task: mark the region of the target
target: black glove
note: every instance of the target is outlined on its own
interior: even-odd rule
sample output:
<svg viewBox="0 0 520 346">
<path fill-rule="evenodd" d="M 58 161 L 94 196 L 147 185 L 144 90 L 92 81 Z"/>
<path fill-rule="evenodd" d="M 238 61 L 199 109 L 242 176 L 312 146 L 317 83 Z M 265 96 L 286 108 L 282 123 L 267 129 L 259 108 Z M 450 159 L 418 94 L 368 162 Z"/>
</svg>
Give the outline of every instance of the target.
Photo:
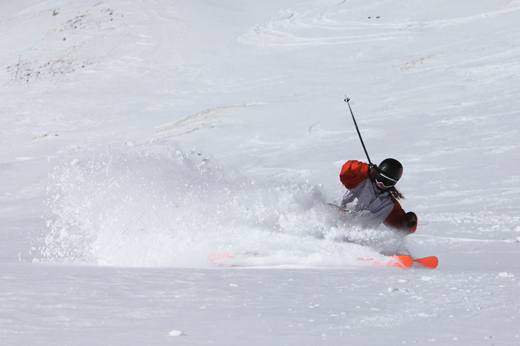
<svg viewBox="0 0 520 346">
<path fill-rule="evenodd" d="M 406 213 L 403 220 L 406 227 L 410 228 L 414 227 L 417 223 L 418 219 L 416 214 L 413 212 L 410 212 Z"/>
<path fill-rule="evenodd" d="M 369 177 L 374 180 L 378 178 L 380 175 L 378 166 L 372 163 L 370 164 L 369 165 Z"/>
</svg>

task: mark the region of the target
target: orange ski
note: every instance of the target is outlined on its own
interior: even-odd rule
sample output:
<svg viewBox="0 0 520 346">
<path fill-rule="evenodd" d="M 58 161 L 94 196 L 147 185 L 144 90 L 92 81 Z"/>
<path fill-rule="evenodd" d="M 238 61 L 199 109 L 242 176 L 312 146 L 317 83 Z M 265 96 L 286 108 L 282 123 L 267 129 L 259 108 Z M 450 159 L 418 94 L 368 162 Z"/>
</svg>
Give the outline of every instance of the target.
<svg viewBox="0 0 520 346">
<path fill-rule="evenodd" d="M 408 255 L 395 255 L 391 256 L 384 256 L 384 260 L 380 260 L 375 258 L 358 258 L 358 260 L 366 262 L 372 266 L 377 267 L 389 267 L 408 268 L 412 267 L 414 261 L 412 257 Z M 215 266 L 224 267 L 236 267 L 241 265 L 235 260 L 245 257 L 251 256 L 255 257 L 260 255 L 255 252 L 247 252 L 245 253 L 213 253 L 209 255 L 208 259 L 211 264 Z"/>
<path fill-rule="evenodd" d="M 414 262 L 420 264 L 420 265 L 428 268 L 435 269 L 438 265 L 438 258 L 435 256 L 431 256 L 427 257 L 415 259 L 414 258 Z"/>
<path fill-rule="evenodd" d="M 394 262 L 393 265 L 391 263 L 390 266 L 400 267 L 403 268 L 410 268 L 413 264 L 413 259 L 411 256 L 405 255 L 396 255 L 394 256 L 389 256 L 391 257 L 393 261 L 390 263 Z"/>
<path fill-rule="evenodd" d="M 358 258 L 358 260 L 369 262 L 372 266 L 379 267 L 391 267 L 406 268 L 410 268 L 413 264 L 413 257 L 406 255 L 395 255 L 393 256 L 384 256 L 389 261 L 382 262 L 377 260 L 373 258 Z"/>
</svg>

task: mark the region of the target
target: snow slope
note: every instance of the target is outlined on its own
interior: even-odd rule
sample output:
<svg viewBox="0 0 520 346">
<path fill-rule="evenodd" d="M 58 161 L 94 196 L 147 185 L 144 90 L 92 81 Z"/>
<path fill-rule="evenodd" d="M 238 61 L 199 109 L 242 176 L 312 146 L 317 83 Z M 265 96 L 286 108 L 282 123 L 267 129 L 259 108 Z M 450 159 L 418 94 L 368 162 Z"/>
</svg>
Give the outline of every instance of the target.
<svg viewBox="0 0 520 346">
<path fill-rule="evenodd" d="M 519 345 L 520 293 L 520 232 L 518 163 L 520 118 L 518 114 L 520 11 L 519 1 L 335 1 L 124 1 L 4 0 L 0 5 L 0 233 L 0 337 L 3 345 L 244 345 L 430 344 L 451 345 Z M 398 188 L 406 195 L 403 208 L 417 212 L 420 222 L 417 233 L 404 239 L 384 229 L 360 231 L 325 206 L 343 193 L 337 174 L 346 159 L 366 160 L 343 97 L 348 94 L 372 160 L 397 157 L 406 169 Z M 359 256 L 381 258 L 377 251 L 389 252 L 405 248 L 417 257 L 436 254 L 442 262 L 436 271 L 370 268 L 356 260 Z M 207 257 L 215 253 L 256 252 L 241 268 L 214 268 Z M 346 237 L 356 243 L 339 242 Z"/>
</svg>

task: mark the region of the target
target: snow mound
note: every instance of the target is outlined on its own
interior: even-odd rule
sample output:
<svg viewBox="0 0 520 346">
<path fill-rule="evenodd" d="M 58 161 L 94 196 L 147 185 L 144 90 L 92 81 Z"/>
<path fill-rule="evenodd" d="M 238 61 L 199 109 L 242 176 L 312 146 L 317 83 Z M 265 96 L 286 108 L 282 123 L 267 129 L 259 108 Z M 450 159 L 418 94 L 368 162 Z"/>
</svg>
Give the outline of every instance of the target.
<svg viewBox="0 0 520 346">
<path fill-rule="evenodd" d="M 400 239 L 384 231 L 356 229 L 343 220 L 337 211 L 327 206 L 322 188 L 307 183 L 270 180 L 256 180 L 242 175 L 232 168 L 218 166 L 213 159 L 195 151 L 186 153 L 168 142 L 155 141 L 138 145 L 131 143 L 92 150 L 77 150 L 62 155 L 49 178 L 47 223 L 49 231 L 41 248 L 41 261 L 133 266 L 210 267 L 208 257 L 215 252 L 235 253 L 253 251 L 262 255 L 247 265 L 270 265 L 341 266 L 353 264 L 358 256 L 374 256 L 378 252 L 351 242 L 373 247 L 379 251 L 400 245 Z"/>
</svg>

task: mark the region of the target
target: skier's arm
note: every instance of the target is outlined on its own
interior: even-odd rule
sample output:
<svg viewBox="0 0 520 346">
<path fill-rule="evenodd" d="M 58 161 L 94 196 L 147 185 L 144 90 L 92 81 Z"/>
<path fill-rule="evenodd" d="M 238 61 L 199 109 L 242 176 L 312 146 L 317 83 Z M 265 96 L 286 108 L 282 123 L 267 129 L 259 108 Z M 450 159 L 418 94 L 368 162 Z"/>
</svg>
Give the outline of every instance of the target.
<svg viewBox="0 0 520 346">
<path fill-rule="evenodd" d="M 398 202 L 394 200 L 394 205 L 393 209 L 387 218 L 383 223 L 388 227 L 389 227 L 405 231 L 410 234 L 415 232 L 417 228 L 417 217 L 415 213 L 411 212 L 405 213 L 401 206 Z"/>
<path fill-rule="evenodd" d="M 343 166 L 340 175 L 340 179 L 344 186 L 348 189 L 354 188 L 358 185 L 363 181 L 369 177 L 369 165 L 365 163 L 359 161 L 353 160 L 348 160 Z"/>
</svg>

